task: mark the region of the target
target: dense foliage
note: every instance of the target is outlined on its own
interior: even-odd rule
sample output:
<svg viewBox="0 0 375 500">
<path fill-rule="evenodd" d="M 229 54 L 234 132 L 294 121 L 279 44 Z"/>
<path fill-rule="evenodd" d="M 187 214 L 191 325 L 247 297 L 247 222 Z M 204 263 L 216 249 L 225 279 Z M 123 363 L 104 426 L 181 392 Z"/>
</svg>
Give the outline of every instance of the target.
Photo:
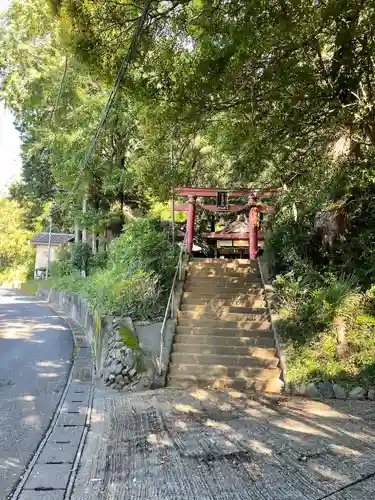
<svg viewBox="0 0 375 500">
<path fill-rule="evenodd" d="M 1 23 L 0 43 L 1 95 L 14 112 L 23 141 L 24 174 L 22 184 L 12 191 L 24 203 L 31 203 L 30 217 L 39 210 L 35 200 L 56 199 L 62 225 L 72 227 L 73 220 L 95 232 L 103 231 L 115 217 L 122 224 L 131 210 L 146 212 L 153 202 L 168 202 L 171 187 L 180 184 L 200 186 L 284 186 L 284 193 L 278 201 L 278 213 L 270 222 L 266 253 L 273 263 L 285 312 L 281 330 L 291 352 L 293 379 L 310 376 L 328 378 L 340 372 L 360 377 L 368 363 L 360 356 L 351 361 L 357 352 L 366 352 L 366 359 L 374 356 L 372 323 L 356 320 L 372 313 L 371 289 L 374 271 L 375 219 L 374 200 L 375 118 L 374 106 L 375 6 L 371 0 L 277 0 L 272 2 L 261 0 L 181 0 L 148 2 L 148 16 L 132 65 L 128 68 L 90 163 L 81 167 L 104 106 L 146 2 L 139 0 L 99 1 L 67 0 L 15 0 Z M 343 339 L 333 336 L 346 310 L 351 310 Z M 312 359 L 310 368 L 300 373 L 306 356 Z M 330 350 L 325 341 L 334 338 L 338 349 Z M 88 213 L 81 214 L 82 200 L 88 200 Z M 341 290 L 338 300 L 330 298 L 332 290 Z M 139 258 L 135 248 L 128 265 Z M 335 368 L 326 362 L 327 351 Z M 69 196 L 60 192 L 61 188 L 69 190 Z"/>
<path fill-rule="evenodd" d="M 137 218 L 127 224 L 122 234 L 111 243 L 106 254 L 88 255 L 88 248 L 83 244 L 63 249 L 60 253 L 59 260 L 52 265 L 52 277 L 47 284 L 56 288 L 76 292 L 87 298 L 92 308 L 100 314 L 121 315 L 130 316 L 134 319 L 159 319 L 164 313 L 165 304 L 175 269 L 177 252 L 168 238 L 159 219 L 150 218 Z M 88 273 L 87 278 L 82 278 L 80 271 L 87 262 Z M 38 281 L 33 286 L 46 287 L 46 281 Z"/>
</svg>

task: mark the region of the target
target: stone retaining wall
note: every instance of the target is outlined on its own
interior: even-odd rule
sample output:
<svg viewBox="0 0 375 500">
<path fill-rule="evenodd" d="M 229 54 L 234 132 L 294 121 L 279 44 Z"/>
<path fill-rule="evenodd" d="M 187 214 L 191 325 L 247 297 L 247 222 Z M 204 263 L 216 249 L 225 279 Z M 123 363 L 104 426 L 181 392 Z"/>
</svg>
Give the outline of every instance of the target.
<svg viewBox="0 0 375 500">
<path fill-rule="evenodd" d="M 139 385 L 143 388 L 150 387 L 157 374 L 157 367 L 160 345 L 160 335 L 161 323 L 132 322 L 131 318 L 119 318 L 107 316 L 100 317 L 95 311 L 91 311 L 88 302 L 78 294 L 52 289 L 38 289 L 37 297 L 53 305 L 81 326 L 90 342 L 95 360 L 96 373 L 98 378 L 102 376 L 106 385 L 119 390 L 129 386 L 133 387 Z M 170 347 L 172 340 L 174 322 L 172 320 L 167 323 L 165 342 L 167 347 L 163 361 L 163 371 L 168 365 Z"/>
<path fill-rule="evenodd" d="M 275 313 L 276 307 L 275 291 L 273 287 L 269 283 L 269 272 L 267 263 L 263 257 L 258 258 L 258 262 L 262 283 L 264 288 L 267 305 L 268 310 L 271 322 L 272 329 L 276 347 L 279 359 L 279 366 L 281 370 L 281 377 L 284 383 L 286 376 L 286 369 L 287 371 L 285 352 L 285 347 L 279 334 L 276 325 L 277 321 L 277 317 Z"/>
<path fill-rule="evenodd" d="M 319 382 L 314 382 L 298 384 L 287 384 L 285 390 L 288 394 L 308 397 L 312 399 L 342 399 L 363 400 L 367 399 L 375 401 L 375 388 L 366 389 L 358 386 L 350 390 L 348 390 L 333 381 L 321 381 Z"/>
</svg>

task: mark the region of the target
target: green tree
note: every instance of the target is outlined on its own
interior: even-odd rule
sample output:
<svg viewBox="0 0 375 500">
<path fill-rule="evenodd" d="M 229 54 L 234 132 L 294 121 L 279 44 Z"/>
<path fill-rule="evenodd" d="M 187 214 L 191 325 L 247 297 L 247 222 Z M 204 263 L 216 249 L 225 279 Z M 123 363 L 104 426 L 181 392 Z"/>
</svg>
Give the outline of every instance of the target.
<svg viewBox="0 0 375 500">
<path fill-rule="evenodd" d="M 16 201 L 10 200 L 2 197 L 0 200 L 0 281 L 9 279 L 25 279 L 29 273 L 34 261 L 34 250 L 30 242 L 32 236 L 31 232 L 25 229 L 24 220 L 24 211 Z"/>
</svg>

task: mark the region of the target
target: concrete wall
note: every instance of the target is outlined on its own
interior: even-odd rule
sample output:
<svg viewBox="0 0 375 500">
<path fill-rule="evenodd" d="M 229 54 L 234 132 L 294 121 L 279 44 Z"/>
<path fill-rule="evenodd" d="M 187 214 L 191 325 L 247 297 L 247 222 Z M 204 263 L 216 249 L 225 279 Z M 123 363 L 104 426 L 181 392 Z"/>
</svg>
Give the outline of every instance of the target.
<svg viewBox="0 0 375 500">
<path fill-rule="evenodd" d="M 44 268 L 46 268 L 48 263 L 48 245 L 36 245 L 35 269 Z M 52 262 L 57 259 L 57 255 L 59 248 L 59 246 L 51 246 L 50 261 Z"/>
<path fill-rule="evenodd" d="M 52 289 L 39 289 L 37 296 L 41 299 L 56 306 L 57 309 L 62 311 L 82 327 L 85 331 L 92 346 L 95 359 L 97 376 L 101 376 L 111 340 L 119 328 L 131 325 L 138 339 L 139 345 L 149 366 L 154 365 L 158 361 L 160 352 L 160 345 L 161 323 L 137 322 L 133 323 L 131 318 L 116 318 L 108 316 L 101 317 L 96 313 L 91 311 L 88 303 L 85 299 L 74 293 Z M 164 345 L 162 366 L 164 372 L 167 368 L 172 345 L 173 336 L 176 320 L 168 320 L 165 330 L 164 339 Z"/>
</svg>

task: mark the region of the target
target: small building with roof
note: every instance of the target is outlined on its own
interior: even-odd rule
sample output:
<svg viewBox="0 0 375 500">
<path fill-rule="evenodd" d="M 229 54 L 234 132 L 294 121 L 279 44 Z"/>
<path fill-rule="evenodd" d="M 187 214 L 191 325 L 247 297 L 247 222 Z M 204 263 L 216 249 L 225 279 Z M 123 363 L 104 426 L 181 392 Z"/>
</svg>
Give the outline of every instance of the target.
<svg viewBox="0 0 375 500">
<path fill-rule="evenodd" d="M 35 278 L 44 276 L 48 266 L 48 261 L 49 245 L 50 243 L 50 263 L 57 259 L 58 251 L 62 245 L 65 245 L 74 241 L 76 235 L 65 233 L 51 233 L 51 240 L 49 240 L 49 232 L 40 232 L 31 239 L 31 243 L 36 246 L 36 253 L 34 269 L 34 274 Z"/>
</svg>

